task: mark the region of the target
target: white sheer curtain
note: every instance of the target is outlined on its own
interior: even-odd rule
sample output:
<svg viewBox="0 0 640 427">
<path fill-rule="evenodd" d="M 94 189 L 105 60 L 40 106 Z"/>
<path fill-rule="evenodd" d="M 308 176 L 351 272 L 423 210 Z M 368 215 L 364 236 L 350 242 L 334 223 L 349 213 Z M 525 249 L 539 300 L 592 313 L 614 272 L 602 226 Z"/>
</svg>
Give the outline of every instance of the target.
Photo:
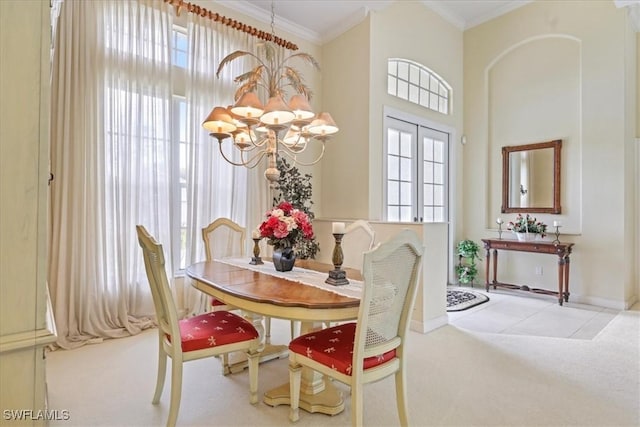
<svg viewBox="0 0 640 427">
<path fill-rule="evenodd" d="M 228 65 L 219 78 L 215 77 L 217 66 L 226 55 L 237 50 L 250 50 L 250 36 L 195 14 L 190 14 L 188 18 L 187 33 L 189 49 L 186 84 L 186 96 L 189 121 L 187 152 L 188 165 L 187 186 L 187 259 L 189 263 L 205 260 L 201 229 L 219 217 L 226 217 L 247 228 L 249 237 L 257 224 L 255 211 L 263 209 L 262 204 L 248 206 L 248 187 L 255 185 L 259 171 L 234 166 L 226 162 L 218 151 L 218 142 L 202 128 L 201 124 L 213 107 L 219 105 L 226 106 L 234 103 L 233 95 L 236 88 L 233 78 L 246 71 L 249 65 L 240 59 Z M 200 292 L 193 289 L 187 280 L 183 290 L 184 308 L 190 313 L 196 313 L 205 309 L 209 301 Z M 223 142 L 230 157 L 239 160 L 233 153 L 230 139 Z"/>
<path fill-rule="evenodd" d="M 51 187 L 51 225 L 49 283 L 60 347 L 71 348 L 96 339 L 130 335 L 152 325 L 153 306 L 134 226 L 141 223 L 164 245 L 170 278 L 175 272 L 170 260 L 178 259 L 172 251 L 180 247 L 179 221 L 176 215 L 180 194 L 175 184 L 180 179 L 178 166 L 180 153 L 174 140 L 174 70 L 171 64 L 171 41 L 174 10 L 167 4 L 158 0 L 63 2 L 56 30 L 52 71 L 51 168 L 56 178 Z M 249 45 L 248 40 L 219 27 L 211 21 L 189 14 L 190 57 L 187 75 L 188 140 L 187 151 L 187 219 L 187 264 L 204 259 L 200 229 L 219 216 L 225 216 L 251 229 L 260 219 L 269 199 L 254 188 L 248 195 L 247 184 L 264 185 L 257 172 L 230 166 L 220 159 L 215 143 L 200 126 L 213 105 L 232 102 L 233 86 L 214 77 L 218 61 L 232 50 Z M 180 289 L 185 312 L 195 312 L 202 308 L 202 297 L 187 286 Z"/>
</svg>

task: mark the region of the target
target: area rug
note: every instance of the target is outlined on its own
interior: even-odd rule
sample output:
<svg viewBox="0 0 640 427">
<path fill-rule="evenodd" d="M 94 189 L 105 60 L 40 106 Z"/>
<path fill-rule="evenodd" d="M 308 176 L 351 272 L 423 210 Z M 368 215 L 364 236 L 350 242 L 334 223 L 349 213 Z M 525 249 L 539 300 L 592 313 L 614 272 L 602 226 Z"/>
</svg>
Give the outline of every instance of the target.
<svg viewBox="0 0 640 427">
<path fill-rule="evenodd" d="M 447 311 L 462 311 L 486 302 L 489 301 L 489 297 L 482 293 L 470 290 L 454 289 L 456 290 L 447 290 Z"/>
</svg>

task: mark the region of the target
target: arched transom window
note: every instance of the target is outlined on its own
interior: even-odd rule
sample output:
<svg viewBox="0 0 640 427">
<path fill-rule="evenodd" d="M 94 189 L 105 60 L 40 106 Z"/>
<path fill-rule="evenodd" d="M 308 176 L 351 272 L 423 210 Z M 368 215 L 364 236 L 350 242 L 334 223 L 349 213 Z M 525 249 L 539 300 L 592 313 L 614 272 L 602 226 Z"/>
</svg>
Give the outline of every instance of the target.
<svg viewBox="0 0 640 427">
<path fill-rule="evenodd" d="M 430 69 L 420 64 L 410 60 L 397 58 L 390 58 L 388 61 L 388 93 L 411 102 L 444 114 L 449 114 L 450 108 L 450 104 L 451 86 L 444 80 Z"/>
</svg>

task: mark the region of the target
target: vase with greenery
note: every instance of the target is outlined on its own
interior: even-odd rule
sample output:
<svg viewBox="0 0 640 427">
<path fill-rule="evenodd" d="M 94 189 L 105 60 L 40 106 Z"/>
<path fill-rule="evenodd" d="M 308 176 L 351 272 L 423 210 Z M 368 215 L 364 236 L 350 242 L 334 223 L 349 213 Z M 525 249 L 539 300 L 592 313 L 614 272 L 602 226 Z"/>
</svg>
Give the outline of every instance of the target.
<svg viewBox="0 0 640 427">
<path fill-rule="evenodd" d="M 456 253 L 459 259 L 458 265 L 456 265 L 455 270 L 459 283 L 464 284 L 471 283 L 473 285 L 478 273 L 476 262 L 476 260 L 479 260 L 480 248 L 478 244 L 472 240 L 466 239 L 459 242 L 456 247 Z"/>
<path fill-rule="evenodd" d="M 304 212 L 307 216 L 311 224 L 315 216 L 311 209 L 313 205 L 312 196 L 311 174 L 302 174 L 298 168 L 288 163 L 285 158 L 279 157 L 277 164 L 280 174 L 276 189 L 278 193 L 274 198 L 273 203 L 275 207 L 282 200 L 288 201 L 294 208 Z M 320 249 L 319 244 L 314 237 L 310 238 L 304 238 L 300 236 L 293 243 L 297 258 L 302 259 L 314 258 Z"/>
</svg>

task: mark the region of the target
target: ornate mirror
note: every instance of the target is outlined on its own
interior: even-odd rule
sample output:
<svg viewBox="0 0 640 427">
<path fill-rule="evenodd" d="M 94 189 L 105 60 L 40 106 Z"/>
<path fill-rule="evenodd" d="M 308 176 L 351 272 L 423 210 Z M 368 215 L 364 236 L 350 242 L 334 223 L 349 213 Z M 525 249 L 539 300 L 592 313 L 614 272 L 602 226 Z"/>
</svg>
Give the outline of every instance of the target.
<svg viewBox="0 0 640 427">
<path fill-rule="evenodd" d="M 502 147 L 502 213 L 542 213 L 561 214 L 560 200 L 561 154 L 562 141 L 557 139 L 552 141 L 516 146 L 510 146 Z"/>
</svg>

